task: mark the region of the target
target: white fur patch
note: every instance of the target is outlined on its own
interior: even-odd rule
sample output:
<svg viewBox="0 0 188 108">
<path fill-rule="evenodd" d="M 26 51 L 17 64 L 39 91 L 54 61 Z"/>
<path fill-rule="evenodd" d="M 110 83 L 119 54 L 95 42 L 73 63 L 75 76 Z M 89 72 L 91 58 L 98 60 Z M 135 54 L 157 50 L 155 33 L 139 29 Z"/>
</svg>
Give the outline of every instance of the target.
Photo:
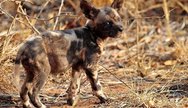
<svg viewBox="0 0 188 108">
<path fill-rule="evenodd" d="M 28 107 L 32 107 L 32 105 L 29 100 L 28 100 L 23 103 L 23 104 Z"/>
<path fill-rule="evenodd" d="M 42 104 L 41 108 L 48 108 L 46 106 Z"/>
<path fill-rule="evenodd" d="M 65 33 L 64 37 L 66 37 L 64 38 L 70 41 L 79 41 L 81 39 L 78 39 L 75 32 L 73 31 L 72 30 L 71 34 Z"/>
<path fill-rule="evenodd" d="M 97 96 L 102 96 L 100 97 L 106 98 L 106 97 L 103 92 L 102 90 L 97 90 L 99 91 L 93 91 L 93 94 Z"/>
<path fill-rule="evenodd" d="M 65 33 L 64 36 L 65 39 L 69 41 L 69 45 L 68 48 L 70 48 L 71 42 L 75 41 L 78 42 L 83 42 L 83 40 L 78 38 L 77 37 L 75 32 L 73 31 L 69 34 L 70 33 Z"/>
<path fill-rule="evenodd" d="M 50 31 L 51 36 L 60 36 L 63 35 L 59 32 L 55 31 Z"/>
</svg>

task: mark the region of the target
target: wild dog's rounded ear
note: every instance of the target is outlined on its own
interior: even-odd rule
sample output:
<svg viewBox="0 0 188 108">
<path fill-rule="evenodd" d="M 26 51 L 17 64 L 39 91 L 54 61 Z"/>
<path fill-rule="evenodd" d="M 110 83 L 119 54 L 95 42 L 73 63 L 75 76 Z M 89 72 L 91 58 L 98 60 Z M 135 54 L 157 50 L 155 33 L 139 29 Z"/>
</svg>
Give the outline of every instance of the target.
<svg viewBox="0 0 188 108">
<path fill-rule="evenodd" d="M 100 11 L 100 10 L 94 7 L 89 3 L 85 0 L 81 0 L 80 3 L 80 7 L 82 11 L 85 15 L 86 17 L 92 20 L 94 20 L 96 16 L 97 16 Z"/>
<path fill-rule="evenodd" d="M 112 4 L 111 3 L 111 7 L 115 9 L 120 10 L 121 6 L 122 8 L 123 2 L 125 0 L 114 0 Z"/>
</svg>

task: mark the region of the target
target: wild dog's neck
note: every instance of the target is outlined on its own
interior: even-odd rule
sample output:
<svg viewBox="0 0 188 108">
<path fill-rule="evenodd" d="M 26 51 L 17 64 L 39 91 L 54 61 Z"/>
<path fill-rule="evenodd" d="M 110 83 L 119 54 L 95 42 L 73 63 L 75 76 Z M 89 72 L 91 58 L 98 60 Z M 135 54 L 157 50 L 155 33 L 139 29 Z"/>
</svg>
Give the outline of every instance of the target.
<svg viewBox="0 0 188 108">
<path fill-rule="evenodd" d="M 92 27 L 88 25 L 86 25 L 86 28 L 90 31 L 92 35 L 91 36 L 93 37 L 91 37 L 93 41 L 97 43 L 98 45 L 98 46 L 102 47 L 104 42 L 106 38 L 105 36 L 105 39 L 103 35 L 102 37 L 102 33 L 95 29 L 97 28 L 93 27 Z"/>
<path fill-rule="evenodd" d="M 107 37 L 108 36 L 103 36 L 103 31 L 97 28 L 95 23 L 93 21 L 89 20 L 86 24 L 86 28 L 87 28 L 94 34 L 92 35 L 96 37 L 96 39 L 101 39 L 99 40 L 104 41 Z"/>
<path fill-rule="evenodd" d="M 103 50 L 104 43 L 105 39 L 103 38 L 101 38 L 101 34 L 97 32 L 96 32 L 94 28 L 90 28 L 92 27 L 86 25 L 85 29 L 86 27 L 87 31 L 88 29 L 91 34 L 91 36 L 90 34 L 91 40 L 89 41 L 93 42 L 92 45 L 93 43 L 97 45 L 100 50 L 99 52 L 101 53 Z"/>
</svg>

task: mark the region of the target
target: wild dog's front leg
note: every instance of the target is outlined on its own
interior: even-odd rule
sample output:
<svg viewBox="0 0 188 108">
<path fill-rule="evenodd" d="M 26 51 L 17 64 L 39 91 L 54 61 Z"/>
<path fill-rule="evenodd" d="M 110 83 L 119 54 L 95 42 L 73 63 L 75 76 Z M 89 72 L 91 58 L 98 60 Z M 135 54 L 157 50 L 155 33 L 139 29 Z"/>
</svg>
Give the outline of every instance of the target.
<svg viewBox="0 0 188 108">
<path fill-rule="evenodd" d="M 92 88 L 93 94 L 99 98 L 102 104 L 103 103 L 107 100 L 107 99 L 102 90 L 102 87 L 98 78 L 98 72 L 93 70 L 94 69 L 88 68 L 86 69 L 85 70 L 86 74 L 90 81 L 91 86 Z"/>
<path fill-rule="evenodd" d="M 69 87 L 67 91 L 68 95 L 67 105 L 68 104 L 73 106 L 76 105 L 77 102 L 79 98 L 78 94 L 80 91 L 80 87 L 81 73 L 80 71 L 73 69 L 72 68 L 71 82 Z"/>
</svg>

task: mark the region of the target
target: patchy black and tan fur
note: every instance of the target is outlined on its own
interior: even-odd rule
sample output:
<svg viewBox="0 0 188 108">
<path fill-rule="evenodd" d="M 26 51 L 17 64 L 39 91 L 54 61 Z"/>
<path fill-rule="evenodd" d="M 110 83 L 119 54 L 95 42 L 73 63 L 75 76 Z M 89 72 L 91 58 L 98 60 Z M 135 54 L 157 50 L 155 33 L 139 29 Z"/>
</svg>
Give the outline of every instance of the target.
<svg viewBox="0 0 188 108">
<path fill-rule="evenodd" d="M 72 67 L 72 73 L 71 75 L 72 79 L 69 88 L 67 92 L 68 94 L 68 98 L 67 102 L 71 105 L 75 105 L 78 99 L 78 95 L 80 88 L 80 83 L 81 71 L 83 69 L 91 83 L 91 87 L 95 96 L 99 98 L 101 102 L 106 102 L 106 97 L 103 92 L 101 85 L 98 79 L 98 74 L 96 70 L 97 62 L 99 61 L 102 50 L 101 44 L 106 38 L 110 37 L 115 38 L 123 29 L 120 16 L 114 8 L 110 7 L 105 7 L 101 9 L 97 9 L 89 4 L 86 0 L 81 0 L 80 6 L 82 11 L 89 20 L 86 26 L 78 28 L 65 30 L 55 31 L 48 31 L 38 36 L 33 37 L 26 41 L 24 45 L 19 49 L 15 62 L 15 76 L 18 81 L 19 73 L 19 67 L 21 63 L 26 71 L 26 78 L 21 88 L 20 95 L 23 103 L 23 107 L 28 108 L 33 106 L 39 108 L 45 108 L 46 106 L 41 103 L 38 95 L 41 89 L 44 85 L 46 81 L 49 74 L 58 73 L 64 72 L 67 68 Z"/>
</svg>

